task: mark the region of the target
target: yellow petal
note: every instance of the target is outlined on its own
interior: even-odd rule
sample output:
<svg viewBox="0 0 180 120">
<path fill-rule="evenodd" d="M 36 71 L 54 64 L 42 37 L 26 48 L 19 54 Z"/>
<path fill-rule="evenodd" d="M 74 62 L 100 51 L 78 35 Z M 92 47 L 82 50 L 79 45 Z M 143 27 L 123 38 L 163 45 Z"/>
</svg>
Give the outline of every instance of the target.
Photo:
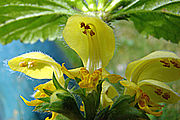
<svg viewBox="0 0 180 120">
<path fill-rule="evenodd" d="M 29 76 L 33 78 L 40 79 L 52 79 L 53 72 L 55 72 L 55 73 L 58 78 L 58 82 L 59 80 L 60 84 L 64 86 L 64 82 L 63 75 L 60 69 L 62 67 L 57 63 L 50 57 L 42 53 L 38 52 L 30 52 L 32 53 L 27 53 L 14 58 L 10 60 L 9 60 L 8 64 L 12 70 L 22 72 Z"/>
<path fill-rule="evenodd" d="M 54 120 L 58 114 L 59 113 L 52 112 L 52 117 L 50 118 L 48 117 L 44 119 L 46 120 Z"/>
<path fill-rule="evenodd" d="M 153 79 L 164 82 L 168 82 L 178 80 L 180 79 L 180 58 L 175 54 L 171 52 L 163 51 L 156 51 L 139 60 L 132 62 L 127 66 L 126 73 L 126 78 L 131 81 L 135 83 L 136 83 L 141 80 L 149 79 Z"/>
<path fill-rule="evenodd" d="M 106 81 L 104 81 L 102 86 L 101 99 L 101 103 L 103 107 L 104 108 L 110 105 L 110 107 L 113 103 L 113 100 L 112 99 L 117 96 L 118 96 L 118 92 L 116 90 L 111 84 Z"/>
<path fill-rule="evenodd" d="M 134 83 L 129 81 L 123 80 L 124 81 L 120 81 L 120 84 L 124 86 L 125 88 L 126 86 L 125 91 L 124 93 L 128 95 L 133 96 L 139 91 L 139 87 Z M 139 95 L 138 94 L 138 96 L 139 96 Z"/>
<path fill-rule="evenodd" d="M 22 100 L 23 100 L 26 105 L 31 106 L 36 106 L 43 102 L 44 101 L 37 100 L 27 101 L 24 97 L 20 96 Z"/>
<path fill-rule="evenodd" d="M 55 86 L 54 85 L 52 80 L 50 80 L 50 81 L 43 84 L 41 84 L 35 87 L 34 90 L 38 90 L 42 93 L 44 93 L 44 90 L 43 89 L 51 90 L 52 91 L 56 90 Z"/>
<path fill-rule="evenodd" d="M 159 102 L 168 103 L 175 103 L 179 101 L 180 100 L 180 96 L 175 92 L 167 85 L 162 82 L 154 80 L 143 80 L 139 82 L 138 85 L 142 91 L 146 93 L 150 98 L 150 100 L 156 103 L 161 103 Z"/>
<path fill-rule="evenodd" d="M 61 69 L 63 73 L 67 76 L 72 79 L 75 79 L 75 77 L 80 78 L 80 71 L 81 67 L 79 68 L 68 70 L 65 66 L 63 62 Z"/>
<path fill-rule="evenodd" d="M 114 74 L 110 74 L 108 75 L 104 78 L 108 78 L 108 80 L 112 83 L 116 83 L 124 78 L 119 75 Z"/>
<path fill-rule="evenodd" d="M 98 18 L 94 17 L 90 17 L 77 15 L 75 16 L 73 16 L 68 19 L 67 23 L 63 32 L 63 36 L 65 40 L 70 47 L 77 52 L 77 53 L 81 58 L 85 67 L 90 68 L 87 70 L 89 70 L 91 74 L 95 69 L 102 67 L 104 67 L 108 64 L 114 53 L 115 45 L 115 40 L 113 31 L 108 25 Z"/>
</svg>

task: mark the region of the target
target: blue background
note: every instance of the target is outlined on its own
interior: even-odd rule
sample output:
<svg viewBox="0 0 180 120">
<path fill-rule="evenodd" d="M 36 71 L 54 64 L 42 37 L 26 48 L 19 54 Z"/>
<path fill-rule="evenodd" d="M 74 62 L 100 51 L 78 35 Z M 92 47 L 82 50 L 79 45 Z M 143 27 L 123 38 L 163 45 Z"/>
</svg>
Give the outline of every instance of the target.
<svg viewBox="0 0 180 120">
<path fill-rule="evenodd" d="M 33 88 L 39 84 L 39 83 L 43 83 L 49 81 L 47 80 L 37 80 L 30 78 L 22 73 L 11 71 L 7 64 L 7 62 L 12 58 L 28 52 L 36 51 L 40 51 L 50 56 L 54 59 L 59 63 L 61 64 L 65 61 L 67 66 L 70 66 L 63 54 L 61 50 L 55 43 L 56 42 L 45 41 L 44 43 L 38 42 L 34 44 L 25 44 L 21 43 L 18 41 L 13 41 L 13 42 L 9 44 L 4 46 L 0 44 L 0 120 L 40 120 L 45 118 L 45 116 L 51 116 L 51 115 L 47 113 L 43 114 L 42 113 L 32 112 L 33 108 L 34 107 L 26 106 L 24 103 L 20 98 L 19 96 L 22 95 L 27 99 L 30 100 L 34 99 L 30 96 L 33 94 Z"/>
</svg>

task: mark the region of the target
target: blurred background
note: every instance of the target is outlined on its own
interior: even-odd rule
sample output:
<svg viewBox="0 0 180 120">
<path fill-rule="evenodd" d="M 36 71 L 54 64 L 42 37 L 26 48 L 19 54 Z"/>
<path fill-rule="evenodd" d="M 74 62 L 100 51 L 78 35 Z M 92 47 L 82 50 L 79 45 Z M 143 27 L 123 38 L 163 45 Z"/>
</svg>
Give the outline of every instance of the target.
<svg viewBox="0 0 180 120">
<path fill-rule="evenodd" d="M 15 41 L 9 44 L 4 46 L 0 45 L 0 120 L 43 120 L 47 116 L 52 116 L 47 113 L 42 113 L 32 112 L 33 108 L 25 105 L 22 101 L 19 96 L 22 95 L 29 100 L 32 100 L 33 88 L 39 84 L 47 82 L 49 80 L 38 80 L 30 78 L 22 73 L 11 71 L 7 64 L 8 60 L 19 55 L 29 52 L 36 51 L 40 51 L 50 56 L 54 59 L 61 64 L 65 61 L 67 68 L 74 68 L 82 65 L 81 61 L 75 52 L 70 49 L 63 40 L 58 40 L 54 41 L 45 41 L 44 43 L 38 42 L 34 44 L 23 44 L 18 41 Z M 116 40 L 116 48 L 114 56 L 109 64 L 106 68 L 112 73 L 119 74 L 124 76 L 125 70 L 127 64 L 132 61 L 140 58 L 154 51 L 159 50 L 167 50 L 175 52 L 180 57 L 180 44 L 174 44 L 169 42 L 162 39 L 158 40 L 150 36 L 143 35 L 138 33 L 135 29 L 132 23 L 127 21 L 114 21 L 111 25 L 114 29 Z M 150 116 L 152 120 L 180 120 L 180 103 L 175 104 L 167 105 L 163 108 L 164 114 L 160 117 L 156 117 Z M 176 81 L 169 84 L 176 92 L 180 93 L 179 85 L 180 87 L 180 81 Z"/>
</svg>

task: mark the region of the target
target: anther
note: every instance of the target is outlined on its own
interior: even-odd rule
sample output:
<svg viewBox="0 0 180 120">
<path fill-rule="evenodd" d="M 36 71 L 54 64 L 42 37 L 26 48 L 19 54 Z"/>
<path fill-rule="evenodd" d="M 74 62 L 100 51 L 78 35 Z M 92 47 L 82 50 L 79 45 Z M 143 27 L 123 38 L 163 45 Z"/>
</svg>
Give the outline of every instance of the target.
<svg viewBox="0 0 180 120">
<path fill-rule="evenodd" d="M 170 64 L 168 60 L 167 61 L 163 60 L 161 60 L 159 61 L 164 64 L 162 65 L 165 67 L 170 67 Z"/>
<path fill-rule="evenodd" d="M 161 89 L 156 89 L 156 91 L 154 91 L 157 95 L 161 95 L 163 93 Z"/>
<path fill-rule="evenodd" d="M 27 62 L 23 61 L 24 62 L 20 62 L 19 65 L 21 67 L 26 67 L 27 66 Z"/>
<path fill-rule="evenodd" d="M 180 62 L 178 60 L 174 59 L 170 60 L 170 61 L 173 65 L 174 67 L 179 68 L 180 68 Z"/>
<path fill-rule="evenodd" d="M 87 31 L 86 30 L 82 32 L 85 33 L 83 34 L 87 35 Z"/>
<path fill-rule="evenodd" d="M 95 35 L 95 31 L 94 33 L 91 29 L 90 34 L 91 36 Z"/>
<path fill-rule="evenodd" d="M 169 93 L 165 93 L 161 96 L 165 99 L 168 100 L 170 97 Z"/>
<path fill-rule="evenodd" d="M 89 25 L 87 25 L 86 24 L 85 29 L 91 29 Z"/>
<path fill-rule="evenodd" d="M 81 24 L 81 28 L 84 27 L 85 27 L 85 23 L 83 21 Z"/>
</svg>

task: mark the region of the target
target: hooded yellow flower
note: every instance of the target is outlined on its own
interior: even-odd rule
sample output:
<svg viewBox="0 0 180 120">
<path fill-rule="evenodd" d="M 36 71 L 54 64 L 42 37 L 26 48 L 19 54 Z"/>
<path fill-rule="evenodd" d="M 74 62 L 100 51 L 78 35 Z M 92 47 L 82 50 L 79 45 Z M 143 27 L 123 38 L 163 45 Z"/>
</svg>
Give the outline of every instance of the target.
<svg viewBox="0 0 180 120">
<path fill-rule="evenodd" d="M 170 52 L 162 51 L 156 51 L 141 59 L 133 62 L 128 65 L 126 71 L 126 73 L 127 81 L 121 81 L 120 83 L 127 88 L 125 92 L 125 94 L 131 95 L 132 96 L 136 94 L 135 103 L 138 103 L 139 107 L 148 113 L 154 115 L 158 116 L 162 114 L 162 111 L 158 112 L 155 111 L 161 109 L 162 105 L 158 105 L 157 103 L 174 103 L 179 101 L 180 100 L 180 96 L 175 92 L 167 85 L 166 86 L 165 82 L 169 82 L 177 80 L 180 80 L 180 58 L 175 54 Z"/>
<path fill-rule="evenodd" d="M 50 57 L 42 53 L 38 52 L 33 52 L 24 54 L 14 58 L 9 61 L 8 64 L 12 70 L 22 72 L 29 76 L 33 78 L 40 79 L 52 79 L 53 71 L 57 79 L 61 86 L 64 86 L 64 82 L 63 73 L 67 75 L 70 79 L 80 78 L 79 86 L 82 88 L 87 88 L 87 90 L 91 90 L 95 89 L 97 84 L 100 79 L 107 78 L 112 82 L 116 82 L 123 78 L 120 75 L 110 74 L 105 70 L 105 68 L 114 54 L 115 44 L 115 40 L 114 36 L 113 31 L 108 25 L 98 18 L 94 17 L 82 16 L 78 16 L 73 16 L 69 18 L 63 32 L 63 36 L 68 45 L 79 55 L 83 63 L 84 67 L 74 69 L 70 70 L 67 70 L 63 63 L 61 67 L 58 63 L 57 63 Z M 112 96 L 118 95 L 116 89 L 111 89 L 110 85 L 104 82 L 103 87 L 104 88 L 102 96 L 102 103 L 107 106 L 112 104 Z M 42 97 L 46 97 L 41 89 L 47 85 L 43 84 L 38 87 L 38 91 L 36 92 L 35 96 Z M 21 97 L 27 105 L 31 105 L 34 106 L 38 105 L 41 101 L 37 100 L 33 101 L 28 101 Z M 107 94 L 109 90 L 113 93 Z M 50 88 L 53 89 L 53 87 Z"/>
</svg>

